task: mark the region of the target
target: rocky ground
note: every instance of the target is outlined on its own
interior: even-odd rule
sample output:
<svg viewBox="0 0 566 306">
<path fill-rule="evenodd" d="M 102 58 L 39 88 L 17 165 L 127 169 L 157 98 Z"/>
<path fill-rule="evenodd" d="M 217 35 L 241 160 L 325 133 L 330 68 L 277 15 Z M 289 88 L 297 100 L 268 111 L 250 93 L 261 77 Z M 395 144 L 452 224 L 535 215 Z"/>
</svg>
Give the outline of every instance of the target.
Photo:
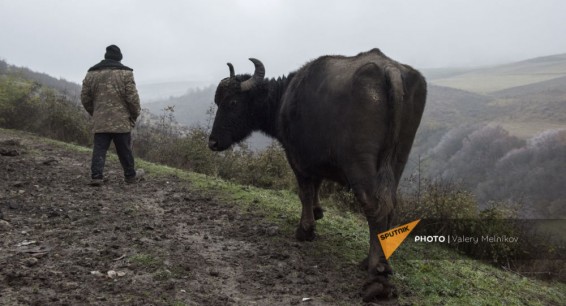
<svg viewBox="0 0 566 306">
<path fill-rule="evenodd" d="M 100 187 L 90 187 L 88 181 L 90 156 L 87 152 L 81 153 L 22 134 L 0 132 L 0 305 L 349 305 L 362 303 L 359 290 L 366 273 L 327 258 L 313 257 L 313 242 L 300 243 L 253 211 L 241 211 L 236 205 L 218 200 L 213 193 L 196 190 L 187 182 L 175 177 L 160 177 L 149 174 L 146 180 L 134 185 L 126 185 L 122 182 L 120 165 L 115 161 L 107 161 L 107 183 Z"/>
</svg>

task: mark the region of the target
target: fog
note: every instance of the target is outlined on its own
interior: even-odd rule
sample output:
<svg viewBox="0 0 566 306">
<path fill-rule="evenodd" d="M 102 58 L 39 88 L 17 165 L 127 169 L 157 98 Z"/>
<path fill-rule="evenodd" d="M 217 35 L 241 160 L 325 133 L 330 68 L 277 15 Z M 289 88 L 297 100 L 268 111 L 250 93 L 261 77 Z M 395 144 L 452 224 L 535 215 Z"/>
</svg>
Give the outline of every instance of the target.
<svg viewBox="0 0 566 306">
<path fill-rule="evenodd" d="M 103 58 L 105 46 L 117 43 L 124 55 L 123 63 L 134 68 L 137 82 L 188 81 L 216 82 L 229 73 L 225 63 L 229 61 L 235 65 L 236 73 L 251 72 L 254 66 L 246 59 L 254 56 L 264 62 L 269 77 L 279 76 L 296 69 L 309 60 L 325 54 L 351 55 L 377 47 L 393 58 L 419 68 L 483 66 L 566 52 L 566 20 L 564 16 L 566 2 L 559 0 L 456 1 L 434 0 L 380 1 L 343 1 L 257 0 L 187 1 L 111 0 L 85 1 L 63 0 L 56 1 L 24 0 L 18 1 L 0 0 L 0 58 L 11 63 L 79 83 L 88 68 Z"/>
</svg>

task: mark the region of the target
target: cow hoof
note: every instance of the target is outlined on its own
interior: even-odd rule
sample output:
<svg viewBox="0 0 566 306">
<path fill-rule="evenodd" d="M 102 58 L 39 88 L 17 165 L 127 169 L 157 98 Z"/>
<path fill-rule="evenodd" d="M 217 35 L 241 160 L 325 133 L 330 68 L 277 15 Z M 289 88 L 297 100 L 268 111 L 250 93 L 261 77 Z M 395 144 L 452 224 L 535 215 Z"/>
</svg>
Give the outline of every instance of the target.
<svg viewBox="0 0 566 306">
<path fill-rule="evenodd" d="M 363 289 L 363 302 L 369 302 L 376 299 L 388 299 L 397 297 L 396 289 L 394 285 L 393 285 L 384 277 L 379 277 L 373 280 L 375 281 L 366 284 Z"/>
<path fill-rule="evenodd" d="M 313 210 L 314 215 L 314 219 L 317 220 L 322 219 L 324 215 L 323 210 L 321 207 L 315 207 Z"/>
<path fill-rule="evenodd" d="M 314 227 L 313 227 L 309 230 L 305 230 L 300 226 L 299 226 L 296 231 L 296 239 L 300 241 L 312 241 L 314 240 L 316 236 Z"/>
</svg>

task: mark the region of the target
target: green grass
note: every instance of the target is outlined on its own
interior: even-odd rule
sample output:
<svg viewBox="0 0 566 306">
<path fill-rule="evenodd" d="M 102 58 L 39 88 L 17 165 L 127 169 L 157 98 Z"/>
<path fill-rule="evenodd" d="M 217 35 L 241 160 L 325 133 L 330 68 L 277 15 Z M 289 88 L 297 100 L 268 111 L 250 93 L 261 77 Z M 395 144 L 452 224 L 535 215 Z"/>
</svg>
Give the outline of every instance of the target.
<svg viewBox="0 0 566 306">
<path fill-rule="evenodd" d="M 400 292 L 399 303 L 404 305 L 560 305 L 566 301 L 566 284 L 555 282 L 548 282 L 527 278 L 457 254 L 450 250 L 427 246 L 427 250 L 410 243 L 404 243 L 392 257 L 391 263 L 395 271 L 393 282 L 397 285 Z M 242 186 L 216 178 L 146 162 L 138 159 L 138 166 L 145 169 L 148 176 L 176 176 L 191 183 L 191 188 L 214 194 L 218 199 L 238 205 L 242 211 L 260 214 L 281 228 L 281 236 L 273 239 L 290 239 L 300 218 L 300 204 L 297 196 L 291 192 L 266 190 L 248 186 Z M 324 219 L 318 221 L 317 228 L 320 239 L 313 243 L 314 252 L 322 256 L 331 256 L 335 262 L 350 266 L 354 269 L 356 263 L 364 257 L 368 249 L 368 230 L 364 219 L 359 215 L 341 210 L 329 203 L 322 203 L 326 210 Z M 130 261 L 148 269 L 158 269 L 161 263 L 157 258 L 146 254 L 138 254 L 130 257 Z M 455 260 L 411 260 L 424 252 L 445 252 L 447 256 Z M 90 152 L 90 149 L 51 140 L 46 140 L 52 144 L 79 152 Z M 356 290 L 358 284 L 352 284 L 352 289 Z"/>
<path fill-rule="evenodd" d="M 133 255 L 128 258 L 129 262 L 140 267 L 148 269 L 156 269 L 162 266 L 162 261 L 158 259 L 158 258 L 152 255 L 148 254 L 136 254 L 134 255 Z"/>
</svg>

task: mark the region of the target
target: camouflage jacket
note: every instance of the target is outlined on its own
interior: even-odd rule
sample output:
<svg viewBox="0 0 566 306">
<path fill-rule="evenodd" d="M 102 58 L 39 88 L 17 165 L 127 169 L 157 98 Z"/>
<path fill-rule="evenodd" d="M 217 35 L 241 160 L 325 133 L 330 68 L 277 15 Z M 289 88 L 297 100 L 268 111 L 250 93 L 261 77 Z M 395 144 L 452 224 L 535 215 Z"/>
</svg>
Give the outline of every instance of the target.
<svg viewBox="0 0 566 306">
<path fill-rule="evenodd" d="M 83 81 L 81 96 L 81 101 L 86 110 L 93 118 L 93 133 L 126 133 L 131 131 L 140 113 L 140 102 L 132 70 L 116 69 L 106 69 L 89 71 Z"/>
</svg>

